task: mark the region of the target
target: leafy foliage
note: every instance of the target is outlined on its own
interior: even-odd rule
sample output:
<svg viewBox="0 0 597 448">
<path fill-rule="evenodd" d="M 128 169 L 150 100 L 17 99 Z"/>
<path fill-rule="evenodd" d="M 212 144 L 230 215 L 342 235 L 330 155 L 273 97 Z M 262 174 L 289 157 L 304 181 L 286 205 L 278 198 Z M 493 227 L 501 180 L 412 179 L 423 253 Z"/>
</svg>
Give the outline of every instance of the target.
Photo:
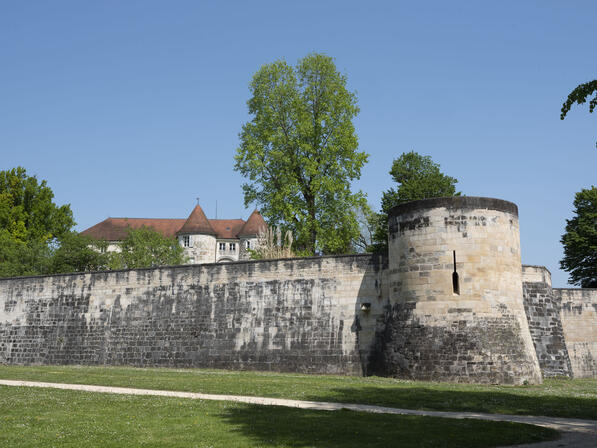
<svg viewBox="0 0 597 448">
<path fill-rule="evenodd" d="M 110 264 L 110 254 L 106 253 L 108 243 L 105 241 L 101 241 L 73 232 L 69 232 L 61 238 L 59 247 L 54 252 L 51 262 L 51 271 L 54 273 L 63 273 L 106 270 Z"/>
<path fill-rule="evenodd" d="M 128 269 L 161 266 L 168 266 L 184 264 L 186 260 L 183 247 L 178 242 L 175 238 L 168 238 L 153 229 L 147 227 L 143 227 L 139 229 L 129 229 L 127 237 L 120 244 L 121 252 L 114 252 L 110 254 L 110 268 L 115 269 Z"/>
<path fill-rule="evenodd" d="M 377 217 L 377 225 L 374 237 L 374 242 L 369 250 L 373 252 L 387 252 L 387 230 L 388 214 L 391 208 L 403 203 L 415 200 L 438 197 L 447 197 L 461 195 L 456 190 L 455 186 L 458 181 L 454 178 L 441 173 L 439 164 L 434 163 L 430 156 L 422 156 L 415 152 L 404 153 L 393 162 L 390 174 L 395 182 L 399 184 L 397 188 L 392 188 L 383 193 L 380 212 Z"/>
<path fill-rule="evenodd" d="M 47 185 L 45 180 L 40 181 L 34 176 L 28 176 L 25 169 L 19 167 L 0 172 L 0 277 L 45 274 L 52 273 L 51 258 L 53 247 L 59 239 L 66 235 L 75 224 L 69 205 L 57 206 L 53 201 L 54 194 Z"/>
<path fill-rule="evenodd" d="M 585 103 L 588 97 L 597 91 L 597 79 L 589 82 L 581 84 L 574 89 L 568 96 L 562 106 L 560 119 L 564 119 L 574 103 L 581 104 Z M 597 105 L 597 93 L 596 96 L 589 101 L 589 112 L 592 113 Z"/>
<path fill-rule="evenodd" d="M 590 96 L 594 93 L 596 93 L 594 97 L 589 101 L 589 113 L 592 113 L 597 105 L 597 79 L 589 82 L 581 84 L 574 89 L 568 96 L 562 106 L 560 118 L 564 121 L 564 119 L 574 103 L 581 104 L 585 103 Z"/>
<path fill-rule="evenodd" d="M 5 171 L 0 171 L 0 277 L 76 272 L 123 268 L 131 268 L 181 264 L 185 263 L 184 250 L 175 239 L 167 238 L 151 229 L 130 230 L 128 236 L 122 243 L 122 253 L 106 253 L 107 243 L 83 236 L 71 230 L 75 224 L 69 205 L 57 206 L 53 201 L 53 192 L 43 179 L 40 183 L 35 176 L 28 176 L 24 168 L 19 167 Z"/>
<path fill-rule="evenodd" d="M 6 229 L 0 229 L 0 277 L 10 277 L 48 274 L 52 273 L 51 268 L 51 248 L 49 244 L 35 240 L 25 242 L 14 239 Z"/>
<path fill-rule="evenodd" d="M 359 230 L 354 211 L 364 200 L 363 193 L 351 193 L 350 182 L 360 177 L 360 172 L 368 157 L 366 153 L 358 151 L 358 141 L 352 121 L 359 111 L 355 94 L 347 90 L 345 77 L 337 71 L 332 58 L 321 54 L 312 54 L 298 61 L 297 67 L 292 67 L 282 60 L 262 66 L 254 76 L 250 85 L 251 97 L 248 102 L 249 113 L 254 117 L 243 126 L 240 136 L 240 144 L 235 157 L 235 169 L 249 180 L 243 185 L 245 204 L 256 203 L 269 223 L 292 231 L 296 239 L 294 247 L 301 254 L 328 253 L 340 253 L 348 251 Z"/>
<path fill-rule="evenodd" d="M 29 241 L 47 242 L 54 238 L 59 238 L 71 229 L 75 224 L 69 205 L 57 206 L 53 201 L 54 194 L 43 179 L 40 183 L 35 176 L 28 176 L 24 168 L 19 167 L 6 171 L 0 171 L 0 229 L 7 232 L 14 241 L 30 242 Z"/>
<path fill-rule="evenodd" d="M 584 189 L 577 193 L 574 201 L 575 215 L 572 219 L 567 220 L 566 231 L 561 240 L 564 247 L 564 257 L 560 262 L 561 268 L 570 273 L 569 283 L 579 285 L 584 288 L 597 288 L 597 188 L 593 185 L 590 189 Z"/>
</svg>

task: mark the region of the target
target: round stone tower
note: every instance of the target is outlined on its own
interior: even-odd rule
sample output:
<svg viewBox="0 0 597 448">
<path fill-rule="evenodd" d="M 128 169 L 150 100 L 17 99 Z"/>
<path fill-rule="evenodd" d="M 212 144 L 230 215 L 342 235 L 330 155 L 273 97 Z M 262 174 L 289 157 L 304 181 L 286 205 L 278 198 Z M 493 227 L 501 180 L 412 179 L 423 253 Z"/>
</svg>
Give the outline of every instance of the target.
<svg viewBox="0 0 597 448">
<path fill-rule="evenodd" d="M 382 337 L 381 368 L 386 375 L 425 380 L 516 384 L 541 382 L 540 370 L 524 311 L 523 300 L 518 211 L 514 203 L 496 199 L 465 196 L 414 201 L 394 207 L 389 213 L 389 282 L 391 311 L 387 314 L 385 330 Z"/>
</svg>

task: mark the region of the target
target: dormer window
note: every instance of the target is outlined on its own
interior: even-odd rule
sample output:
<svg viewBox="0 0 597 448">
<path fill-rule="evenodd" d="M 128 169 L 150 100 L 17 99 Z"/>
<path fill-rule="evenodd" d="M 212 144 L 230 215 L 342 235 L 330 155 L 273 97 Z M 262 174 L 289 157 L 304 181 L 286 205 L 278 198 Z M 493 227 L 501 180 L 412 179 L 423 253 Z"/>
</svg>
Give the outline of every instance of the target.
<svg viewBox="0 0 597 448">
<path fill-rule="evenodd" d="M 183 248 L 184 247 L 191 247 L 191 237 L 188 235 L 186 235 L 182 237 Z"/>
</svg>

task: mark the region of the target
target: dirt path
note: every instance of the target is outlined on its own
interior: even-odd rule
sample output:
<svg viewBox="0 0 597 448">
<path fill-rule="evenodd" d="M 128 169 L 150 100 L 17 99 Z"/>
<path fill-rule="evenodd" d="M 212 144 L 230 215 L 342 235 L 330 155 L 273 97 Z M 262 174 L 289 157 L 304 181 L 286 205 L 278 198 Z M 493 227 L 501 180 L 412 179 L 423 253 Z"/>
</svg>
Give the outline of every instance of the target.
<svg viewBox="0 0 597 448">
<path fill-rule="evenodd" d="M 517 447 L 548 448 L 564 447 L 587 448 L 597 448 L 597 421 L 554 417 L 509 415 L 465 412 L 422 411 L 361 404 L 305 401 L 275 398 L 228 395 L 220 395 L 186 392 L 143 389 L 102 386 L 6 380 L 0 380 L 0 385 L 26 387 L 37 387 L 105 393 L 170 397 L 222 401 L 231 401 L 250 404 L 292 407 L 297 408 L 331 411 L 343 409 L 365 412 L 391 414 L 430 416 L 461 419 L 470 418 L 485 420 L 519 422 L 552 428 L 562 432 L 562 438 L 556 441 L 525 445 L 521 445 Z"/>
</svg>

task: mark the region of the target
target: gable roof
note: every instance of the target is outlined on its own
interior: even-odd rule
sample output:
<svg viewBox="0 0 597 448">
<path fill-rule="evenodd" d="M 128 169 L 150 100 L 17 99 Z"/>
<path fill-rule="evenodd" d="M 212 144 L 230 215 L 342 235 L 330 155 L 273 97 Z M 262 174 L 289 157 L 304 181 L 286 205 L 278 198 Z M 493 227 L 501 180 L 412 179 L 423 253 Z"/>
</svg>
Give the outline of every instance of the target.
<svg viewBox="0 0 597 448">
<path fill-rule="evenodd" d="M 109 218 L 81 232 L 81 234 L 97 239 L 103 239 L 109 241 L 121 241 L 126 238 L 129 228 L 136 229 L 143 227 L 149 227 L 167 237 L 174 237 L 184 234 L 204 234 L 213 235 L 220 239 L 236 239 L 242 236 L 256 236 L 261 228 L 267 225 L 257 210 L 252 213 L 246 222 L 242 219 L 208 219 L 199 205 L 197 205 L 187 219 L 136 218 Z"/>
<path fill-rule="evenodd" d="M 179 229 L 182 227 L 186 220 L 184 219 L 167 219 L 145 218 L 108 218 L 103 221 L 81 232 L 81 234 L 97 239 L 104 239 L 108 241 L 120 241 L 126 238 L 129 227 L 133 229 L 138 229 L 145 226 L 153 229 L 167 237 L 174 237 Z"/>
<path fill-rule="evenodd" d="M 210 223 L 202 209 L 199 204 L 195 206 L 195 207 L 184 224 L 176 234 L 204 234 L 217 235 L 216 231 L 212 227 Z"/>
<path fill-rule="evenodd" d="M 258 210 L 254 210 L 247 221 L 242 228 L 238 233 L 239 236 L 250 236 L 254 235 L 257 236 L 261 230 L 266 228 L 267 226 L 265 221 L 261 215 Z"/>
</svg>

